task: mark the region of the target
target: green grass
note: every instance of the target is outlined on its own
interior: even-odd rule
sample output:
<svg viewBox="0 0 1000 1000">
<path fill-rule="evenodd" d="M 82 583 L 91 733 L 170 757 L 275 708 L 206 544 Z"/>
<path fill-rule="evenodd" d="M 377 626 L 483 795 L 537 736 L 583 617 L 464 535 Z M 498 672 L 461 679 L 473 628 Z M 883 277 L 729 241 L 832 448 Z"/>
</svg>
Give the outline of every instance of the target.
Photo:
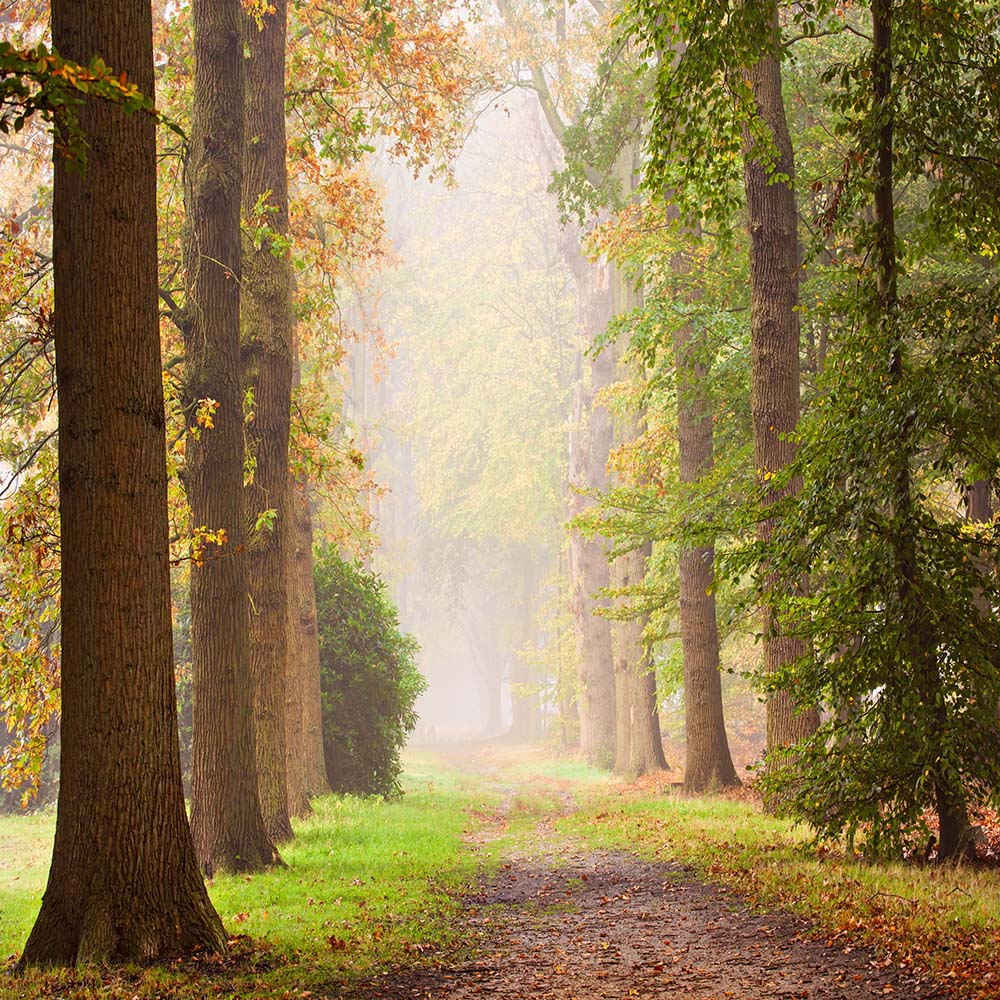
<svg viewBox="0 0 1000 1000">
<path fill-rule="evenodd" d="M 763 813 L 757 804 L 724 798 L 687 798 L 678 793 L 655 796 L 627 792 L 590 794 L 581 810 L 556 822 L 558 834 L 593 848 L 628 849 L 655 859 L 681 861 L 701 872 L 707 879 L 737 888 L 754 904 L 787 909 L 810 918 L 826 939 L 887 948 L 898 962 L 971 983 L 983 983 L 993 967 L 1000 944 L 1000 874 L 996 870 L 962 866 L 870 865 L 840 852 L 813 848 L 808 829 Z"/>
<path fill-rule="evenodd" d="M 603 785 L 608 783 L 608 772 L 571 758 L 559 757 L 539 760 L 532 760 L 510 766 L 507 770 L 508 774 L 529 780 L 536 778 L 549 779 L 577 785 Z"/>
<path fill-rule="evenodd" d="M 476 814 L 496 808 L 493 794 L 425 759 L 412 758 L 404 780 L 405 796 L 395 801 L 330 796 L 314 802 L 314 815 L 295 823 L 296 839 L 281 849 L 287 867 L 252 876 L 220 876 L 208 883 L 211 897 L 230 934 L 251 937 L 238 951 L 246 953 L 240 961 L 206 978 L 192 978 L 190 967 L 128 971 L 112 974 L 95 970 L 30 975 L 22 979 L 0 979 L 0 996 L 49 997 L 248 997 L 281 995 L 286 991 L 371 975 L 395 961 L 412 961 L 459 943 L 460 922 L 455 919 L 458 903 L 452 894 L 474 880 L 483 860 L 464 838 L 477 825 Z M 54 815 L 0 819 L 0 847 L 9 867 L 0 868 L 0 941 L 4 957 L 20 951 L 37 911 L 49 862 Z"/>
<path fill-rule="evenodd" d="M 824 937 L 845 946 L 864 943 L 891 950 L 894 960 L 969 984 L 970 995 L 985 997 L 1000 943 L 1000 878 L 996 871 L 942 866 L 866 865 L 839 853 L 811 848 L 807 829 L 762 813 L 755 803 L 726 798 L 694 798 L 625 786 L 584 765 L 504 746 L 462 762 L 462 770 L 444 767 L 432 755 L 408 756 L 402 798 L 393 802 L 332 797 L 316 801 L 314 815 L 296 824 L 296 839 L 281 851 L 289 867 L 250 877 L 219 877 L 210 884 L 210 894 L 231 933 L 244 935 L 234 961 L 205 975 L 193 964 L 156 970 L 74 971 L 0 981 L 0 997 L 177 998 L 290 996 L 381 971 L 395 962 L 422 962 L 463 944 L 454 892 L 513 856 L 561 855 L 560 846 L 621 849 L 690 865 L 710 880 L 734 886 L 754 904 L 792 910 L 810 918 Z M 35 915 L 47 872 L 54 814 L 0 819 L 0 955 L 13 955 L 22 947 Z"/>
<path fill-rule="evenodd" d="M 47 878 L 55 823 L 55 810 L 47 810 L 37 814 L 0 817 L 0 962 L 20 952 L 34 921 Z"/>
<path fill-rule="evenodd" d="M 288 867 L 252 877 L 218 876 L 210 886 L 211 897 L 227 927 L 258 938 L 284 953 L 298 951 L 313 961 L 331 954 L 330 938 L 353 945 L 336 964 L 360 971 L 370 967 L 376 956 L 385 957 L 407 942 L 440 943 L 451 938 L 448 917 L 452 909 L 447 891 L 468 882 L 475 875 L 476 861 L 471 852 L 461 850 L 461 838 L 468 825 L 463 792 L 413 790 L 396 802 L 331 796 L 314 802 L 314 815 L 296 824 L 296 839 L 281 850 Z"/>
</svg>

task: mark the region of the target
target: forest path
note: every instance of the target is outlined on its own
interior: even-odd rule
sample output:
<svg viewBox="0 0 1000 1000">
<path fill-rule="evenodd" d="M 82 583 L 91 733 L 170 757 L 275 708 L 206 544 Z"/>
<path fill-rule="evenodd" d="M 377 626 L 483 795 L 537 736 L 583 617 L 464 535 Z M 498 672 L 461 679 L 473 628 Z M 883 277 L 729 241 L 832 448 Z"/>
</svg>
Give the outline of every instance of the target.
<svg viewBox="0 0 1000 1000">
<path fill-rule="evenodd" d="M 738 894 L 703 882 L 694 871 L 680 864 L 649 861 L 625 851 L 592 851 L 562 841 L 552 829 L 555 816 L 573 801 L 554 783 L 547 793 L 559 804 L 511 847 L 501 840 L 521 794 L 539 795 L 538 780 L 529 780 L 524 788 L 508 783 L 501 791 L 503 805 L 474 839 L 480 850 L 496 844 L 502 851 L 500 868 L 463 897 L 463 937 L 470 945 L 462 956 L 441 956 L 432 968 L 393 968 L 376 979 L 333 995 L 356 1000 L 411 998 L 452 1000 L 493 997 L 509 1000 L 597 1000 L 601 998 L 694 998 L 700 1000 L 868 1000 L 875 997 L 932 998 L 952 995 L 860 949 L 835 949 L 811 939 L 809 924 L 786 914 L 754 912 Z"/>
</svg>

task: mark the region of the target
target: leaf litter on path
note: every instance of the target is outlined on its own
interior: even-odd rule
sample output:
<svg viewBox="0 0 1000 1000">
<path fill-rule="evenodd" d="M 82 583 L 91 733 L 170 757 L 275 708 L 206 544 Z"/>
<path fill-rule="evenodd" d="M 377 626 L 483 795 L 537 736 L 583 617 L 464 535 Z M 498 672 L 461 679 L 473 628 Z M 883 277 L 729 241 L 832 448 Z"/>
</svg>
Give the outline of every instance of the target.
<svg viewBox="0 0 1000 1000">
<path fill-rule="evenodd" d="M 483 997 L 544 1000 L 614 1000 L 618 998 L 691 998 L 695 1000 L 868 1000 L 890 996 L 916 1000 L 948 997 L 948 991 L 860 949 L 834 949 L 810 938 L 808 924 L 786 915 L 753 913 L 735 893 L 701 882 L 692 871 L 678 864 L 652 863 L 625 852 L 605 851 L 511 861 L 464 899 L 465 928 L 473 945 L 472 956 L 426 968 L 396 968 L 372 980 L 331 995 L 351 1000 L 467 1000 Z"/>
</svg>

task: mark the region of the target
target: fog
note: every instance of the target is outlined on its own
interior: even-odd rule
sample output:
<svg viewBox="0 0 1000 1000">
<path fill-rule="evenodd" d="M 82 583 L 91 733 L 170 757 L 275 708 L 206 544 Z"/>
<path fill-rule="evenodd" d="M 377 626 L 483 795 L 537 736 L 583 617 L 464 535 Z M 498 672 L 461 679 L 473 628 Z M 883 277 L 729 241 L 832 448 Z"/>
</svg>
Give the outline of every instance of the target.
<svg viewBox="0 0 1000 1000">
<path fill-rule="evenodd" d="M 391 357 L 381 359 L 384 373 L 351 409 L 355 433 L 369 443 L 376 478 L 387 490 L 375 504 L 380 544 L 373 565 L 388 581 L 403 624 L 422 644 L 419 665 L 430 685 L 419 704 L 421 722 L 414 739 L 434 740 L 498 734 L 518 724 L 524 735 L 540 735 L 550 695 L 528 661 L 537 660 L 547 639 L 539 627 L 539 611 L 555 592 L 555 573 L 563 545 L 570 386 L 583 343 L 576 321 L 566 247 L 577 253 L 578 241 L 561 227 L 556 199 L 547 189 L 556 160 L 534 100 L 515 94 L 488 102 L 457 161 L 452 180 L 415 179 L 405 167 L 382 161 L 388 234 L 400 263 L 380 283 L 377 311 Z M 535 703 L 524 720 L 514 720 L 512 687 Z"/>
</svg>

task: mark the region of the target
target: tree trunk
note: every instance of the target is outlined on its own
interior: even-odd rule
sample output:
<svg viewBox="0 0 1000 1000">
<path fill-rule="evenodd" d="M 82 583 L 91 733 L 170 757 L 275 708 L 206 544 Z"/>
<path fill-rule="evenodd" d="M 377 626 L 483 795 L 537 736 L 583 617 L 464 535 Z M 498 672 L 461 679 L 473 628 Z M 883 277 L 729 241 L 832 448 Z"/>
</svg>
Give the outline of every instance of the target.
<svg viewBox="0 0 1000 1000">
<path fill-rule="evenodd" d="M 629 772 L 637 776 L 670 769 L 664 754 L 659 717 L 659 711 L 655 673 L 649 646 L 643 644 L 643 660 L 634 670 L 632 695 L 633 699 L 632 714 L 632 735 L 630 745 Z M 646 617 L 636 624 L 645 627 Z M 646 558 L 651 554 L 647 549 Z"/>
<path fill-rule="evenodd" d="M 611 585 L 606 539 L 597 538 L 586 539 L 576 530 L 570 536 L 570 562 L 573 592 L 572 607 L 577 634 L 581 753 L 590 764 L 607 768 L 613 764 L 615 749 L 615 685 L 610 622 L 595 613 L 608 602 L 597 595 Z M 577 490 L 604 490 L 607 486 L 607 463 L 613 440 L 613 425 L 606 407 L 595 404 L 596 395 L 614 381 L 614 360 L 612 351 L 602 351 L 591 364 L 589 389 L 579 382 L 574 393 L 574 426 L 570 449 L 571 517 L 583 512 L 591 502 Z M 578 299 L 583 302 L 579 315 L 580 339 L 588 341 L 605 331 L 610 319 L 610 299 L 606 285 L 598 281 L 595 267 L 582 258 L 576 245 L 572 263 Z"/>
<path fill-rule="evenodd" d="M 481 674 L 484 686 L 486 702 L 486 722 L 485 735 L 495 737 L 503 731 L 503 707 L 502 703 L 503 683 L 503 675 L 502 668 L 496 663 L 496 658 L 492 656 L 483 660 L 483 667 Z"/>
<path fill-rule="evenodd" d="M 876 297 L 879 323 L 886 341 L 895 343 L 889 370 L 890 384 L 899 383 L 904 375 L 904 356 L 902 347 L 893 330 L 898 310 L 898 257 L 894 210 L 894 141 L 892 32 L 893 0 L 874 0 L 872 7 L 872 81 L 874 106 L 882 111 L 877 136 L 873 206 L 875 234 Z M 909 652 L 923 704 L 930 709 L 931 747 L 942 747 L 948 728 L 948 707 L 942 694 L 941 670 L 932 621 L 921 591 L 915 527 L 916 517 L 910 461 L 915 448 L 908 435 L 908 421 L 900 430 L 893 504 L 900 528 L 896 544 L 898 599 L 909 625 Z M 961 776 L 948 774 L 928 760 L 925 767 L 934 773 L 935 805 L 939 822 L 938 859 L 946 860 L 976 851 L 968 836 L 969 823 L 966 800 Z"/>
<path fill-rule="evenodd" d="M 793 186 L 794 160 L 782 95 L 780 65 L 768 54 L 747 71 L 760 121 L 773 139 L 777 158 L 771 167 L 767 162 L 767 152 L 758 149 L 748 129 L 744 133 L 745 181 L 750 241 L 751 341 L 751 399 L 756 465 L 764 476 L 781 471 L 794 457 L 795 445 L 788 437 L 797 425 L 800 409 L 798 281 L 799 273 L 796 206 Z M 767 704 L 767 751 L 799 742 L 815 731 L 819 721 L 816 711 L 797 711 L 791 691 L 772 693 Z M 770 606 L 763 609 L 763 656 L 765 672 L 774 672 L 799 658 L 809 650 L 803 640 L 784 634 Z M 779 31 L 777 8 L 773 0 L 760 0 L 776 35 Z M 763 521 L 758 531 L 763 541 L 771 538 L 773 521 Z M 771 182 L 773 174 L 789 178 Z"/>
<path fill-rule="evenodd" d="M 725 727 L 720 674 L 720 649 L 713 576 L 714 546 L 704 545 L 682 549 L 679 555 L 679 612 L 684 670 L 686 756 L 684 790 L 689 793 L 739 784 L 729 749 Z M 704 386 L 708 366 L 697 357 L 698 343 L 692 339 L 690 327 L 681 327 L 674 336 L 675 365 L 677 374 L 679 477 L 681 483 L 694 483 L 712 469 L 714 460 L 711 403 Z"/>
<path fill-rule="evenodd" d="M 289 520 L 288 479 L 288 447 L 292 384 L 293 276 L 287 249 L 281 245 L 289 230 L 284 97 L 285 86 L 286 0 L 274 0 L 260 27 L 251 15 L 244 14 L 245 43 L 248 55 L 245 95 L 245 136 L 243 170 L 243 213 L 252 233 L 266 227 L 264 235 L 244 236 L 242 332 L 242 365 L 244 389 L 253 393 L 253 416 L 246 429 L 253 479 L 246 488 L 247 554 L 251 630 L 250 657 L 257 736 L 257 766 L 261 806 L 267 831 L 278 843 L 292 838 L 286 767 L 286 691 L 297 687 L 288 677 L 287 608 L 288 582 L 285 549 L 290 533 L 282 527 Z M 267 509 L 275 512 L 274 524 L 256 529 L 254 524 Z M 305 809 L 304 792 L 294 804 L 297 811 Z"/>
<path fill-rule="evenodd" d="M 615 748 L 612 769 L 617 776 L 628 776 L 631 762 L 632 716 L 632 689 L 634 678 L 629 653 L 629 644 L 623 642 L 625 626 L 634 623 L 615 623 L 612 632 L 613 660 L 615 700 Z M 626 579 L 625 566 L 617 559 L 612 562 L 610 571 L 611 585 L 615 590 L 621 587 Z"/>
<path fill-rule="evenodd" d="M 184 249 L 188 288 L 184 315 L 185 365 L 184 402 L 189 429 L 183 478 L 195 530 L 225 531 L 225 544 L 208 544 L 191 565 L 193 692 L 192 828 L 199 863 L 206 872 L 259 870 L 277 861 L 274 845 L 264 826 L 259 806 L 249 656 L 249 633 L 242 497 L 244 433 L 239 364 L 241 265 L 240 209 L 243 85 L 239 0 L 197 0 L 195 7 L 195 83 L 191 147 L 187 167 Z M 214 400 L 218 407 L 213 413 L 203 400 Z"/>
<path fill-rule="evenodd" d="M 613 623 L 612 630 L 616 709 L 616 740 L 614 773 L 637 776 L 668 767 L 663 752 L 656 702 L 656 685 L 649 649 L 642 636 L 649 616 L 644 615 Z M 651 552 L 651 543 L 646 543 L 614 559 L 610 568 L 611 585 L 614 590 L 641 586 L 645 579 L 646 564 Z M 625 316 L 643 305 L 641 279 L 635 279 L 614 266 L 610 275 L 612 316 Z M 632 144 L 625 144 L 613 169 L 622 191 L 635 198 L 637 150 Z M 615 430 L 616 444 L 628 445 L 638 440 L 644 431 L 645 412 L 637 412 L 622 420 Z M 628 365 L 617 362 L 620 376 L 627 380 L 637 375 Z M 626 338 L 616 349 L 617 360 L 626 356 L 629 344 Z"/>
<path fill-rule="evenodd" d="M 283 570 L 283 578 L 287 588 L 285 627 L 286 658 L 284 708 L 286 744 L 285 767 L 289 816 L 300 818 L 310 814 L 311 808 L 305 778 L 305 704 L 304 694 L 305 673 L 302 667 L 303 654 L 298 623 L 297 579 L 298 567 L 294 515 L 296 504 L 294 476 L 289 471 L 287 487 L 288 491 L 287 517 L 279 528 L 284 534 L 283 546 L 286 563 Z"/>
<path fill-rule="evenodd" d="M 294 480 L 293 510 L 295 575 L 292 592 L 294 599 L 290 605 L 290 627 L 294 635 L 293 664 L 301 674 L 302 706 L 301 734 L 303 785 L 308 796 L 313 797 L 330 793 L 324 751 L 319 646 L 315 589 L 313 573 L 313 534 L 311 505 L 306 478 L 299 477 Z"/>
<path fill-rule="evenodd" d="M 515 651 L 513 655 L 511 670 L 512 698 L 512 724 L 510 735 L 512 739 L 525 742 L 536 742 L 543 734 L 539 695 L 536 689 L 537 679 L 531 666 Z M 519 646 L 524 647 L 532 641 L 534 634 L 534 617 L 536 589 L 531 550 L 526 549 L 517 562 L 521 572 L 522 593 L 517 609 L 521 617 L 520 640 Z"/>
<path fill-rule="evenodd" d="M 126 115 L 112 103 L 91 99 L 81 105 L 79 124 L 89 143 L 86 172 L 74 171 L 57 152 L 54 170 L 55 343 L 58 396 L 61 541 L 62 733 L 59 800 L 52 862 L 41 908 L 22 955 L 21 967 L 96 961 L 148 961 L 195 949 L 225 950 L 226 934 L 209 900 L 197 864 L 185 812 L 180 770 L 171 637 L 164 411 L 158 335 L 155 124 L 151 115 Z M 150 96 L 153 92 L 152 31 L 150 4 L 53 1 L 53 42 L 62 56 L 85 64 L 97 54 Z"/>
<path fill-rule="evenodd" d="M 642 615 L 614 623 L 613 633 L 617 728 L 614 773 L 625 776 L 634 777 L 668 768 L 663 751 L 657 704 L 655 676 L 648 646 L 642 638 L 648 616 Z M 617 590 L 641 585 L 645 578 L 646 563 L 651 553 L 650 542 L 639 548 L 616 558 L 611 565 L 611 586 Z"/>
</svg>

